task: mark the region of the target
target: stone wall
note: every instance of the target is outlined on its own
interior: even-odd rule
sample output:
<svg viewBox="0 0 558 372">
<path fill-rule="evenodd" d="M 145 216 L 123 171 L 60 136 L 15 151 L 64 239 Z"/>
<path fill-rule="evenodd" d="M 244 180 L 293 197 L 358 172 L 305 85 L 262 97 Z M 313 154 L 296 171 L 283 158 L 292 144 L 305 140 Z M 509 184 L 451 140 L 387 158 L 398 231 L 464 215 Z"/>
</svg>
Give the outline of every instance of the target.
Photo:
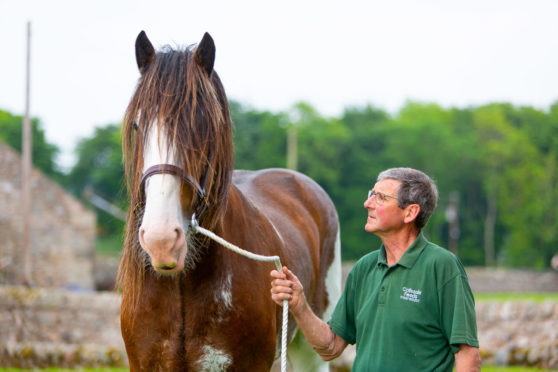
<svg viewBox="0 0 558 372">
<path fill-rule="evenodd" d="M 558 369 L 558 302 L 546 301 L 541 303 L 517 301 L 495 302 L 481 302 L 476 303 L 478 331 L 481 355 L 485 364 L 496 365 L 522 365 L 533 366 L 550 369 Z"/>
<path fill-rule="evenodd" d="M 0 367 L 36 368 L 53 366 L 69 368 L 107 366 L 123 366 L 127 364 L 123 341 L 121 337 L 119 316 L 120 308 L 120 295 L 109 292 L 100 292 L 78 293 L 60 289 L 28 289 L 23 287 L 5 286 L 0 288 Z"/>
<path fill-rule="evenodd" d="M 79 367 L 116 366 L 126 365 L 126 357 L 119 326 L 120 295 L 109 292 L 74 293 L 66 290 L 30 289 L 6 286 L 0 288 L 0 367 L 13 367 L 28 368 L 54 366 L 73 368 Z M 547 301 L 540 303 L 519 301 L 493 302 L 478 301 L 476 307 L 481 354 L 485 365 L 526 365 L 558 369 L 558 302 Z M 335 371 L 349 371 L 355 352 L 354 347 L 348 347 L 342 356 L 331 364 Z"/>
<path fill-rule="evenodd" d="M 473 267 L 467 267 L 466 270 L 472 290 L 476 293 L 490 292 L 495 293 L 509 292 L 514 293 L 554 293 L 558 292 L 558 271 L 548 271 L 540 272 L 532 270 Z"/>
<path fill-rule="evenodd" d="M 32 204 L 31 215 L 32 282 L 39 287 L 66 287 L 93 288 L 93 262 L 96 222 L 95 213 L 84 207 L 77 199 L 70 195 L 61 187 L 50 180 L 38 170 L 33 169 L 31 179 Z M 23 219 L 21 211 L 21 157 L 15 150 L 0 142 L 0 284 L 16 284 L 20 273 L 21 264 L 18 254 L 22 251 Z"/>
</svg>

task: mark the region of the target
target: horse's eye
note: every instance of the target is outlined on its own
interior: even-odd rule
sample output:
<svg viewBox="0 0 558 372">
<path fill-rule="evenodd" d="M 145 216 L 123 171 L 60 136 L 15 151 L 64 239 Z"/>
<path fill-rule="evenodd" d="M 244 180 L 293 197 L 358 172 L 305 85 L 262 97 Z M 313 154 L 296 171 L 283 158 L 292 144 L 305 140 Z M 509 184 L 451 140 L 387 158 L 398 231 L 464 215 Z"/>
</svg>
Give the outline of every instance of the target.
<svg viewBox="0 0 558 372">
<path fill-rule="evenodd" d="M 138 126 L 137 122 L 134 122 L 132 125 L 134 130 L 137 131 L 139 130 L 139 126 Z"/>
</svg>

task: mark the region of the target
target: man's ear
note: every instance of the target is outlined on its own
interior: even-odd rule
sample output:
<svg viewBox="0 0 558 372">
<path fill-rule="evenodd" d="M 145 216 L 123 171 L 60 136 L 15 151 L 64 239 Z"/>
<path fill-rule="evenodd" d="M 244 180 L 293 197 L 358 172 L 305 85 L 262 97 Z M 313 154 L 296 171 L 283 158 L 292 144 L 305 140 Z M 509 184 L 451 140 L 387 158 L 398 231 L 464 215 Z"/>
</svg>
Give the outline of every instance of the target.
<svg viewBox="0 0 558 372">
<path fill-rule="evenodd" d="M 404 222 L 406 223 L 410 223 L 414 221 L 418 215 L 420 211 L 420 206 L 417 204 L 409 204 L 404 210 Z"/>
</svg>

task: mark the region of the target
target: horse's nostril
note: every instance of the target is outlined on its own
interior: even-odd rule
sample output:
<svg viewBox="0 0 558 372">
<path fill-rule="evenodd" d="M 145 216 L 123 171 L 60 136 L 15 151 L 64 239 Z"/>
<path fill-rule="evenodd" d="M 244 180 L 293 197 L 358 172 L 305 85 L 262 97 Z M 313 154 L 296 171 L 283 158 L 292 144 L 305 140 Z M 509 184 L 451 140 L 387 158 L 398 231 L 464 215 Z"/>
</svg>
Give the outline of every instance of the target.
<svg viewBox="0 0 558 372">
<path fill-rule="evenodd" d="M 159 270 L 170 270 L 174 269 L 177 265 L 176 261 L 171 263 L 155 265 L 155 268 Z"/>
</svg>

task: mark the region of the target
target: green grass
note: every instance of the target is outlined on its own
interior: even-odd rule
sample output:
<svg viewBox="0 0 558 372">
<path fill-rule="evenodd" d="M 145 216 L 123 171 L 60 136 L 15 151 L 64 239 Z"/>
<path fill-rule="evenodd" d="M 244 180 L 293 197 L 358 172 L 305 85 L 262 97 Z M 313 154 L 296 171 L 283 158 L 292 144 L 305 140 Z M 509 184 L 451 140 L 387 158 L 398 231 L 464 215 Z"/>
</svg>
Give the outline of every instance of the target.
<svg viewBox="0 0 558 372">
<path fill-rule="evenodd" d="M 513 366 L 503 367 L 487 366 L 483 366 L 481 369 L 482 372 L 524 372 L 522 371 L 529 372 L 545 372 L 554 371 L 552 370 L 546 370 L 538 368 L 526 367 Z"/>
<path fill-rule="evenodd" d="M 8 368 L 4 369 L 0 368 L 0 372 L 29 372 L 33 371 L 50 372 L 69 372 L 73 371 L 88 372 L 129 372 L 129 369 L 121 368 L 109 368 L 87 369 L 62 369 L 58 368 L 38 369 L 34 369 L 30 370 L 24 369 Z"/>
<path fill-rule="evenodd" d="M 474 296 L 476 301 L 529 301 L 539 303 L 549 300 L 550 301 L 558 302 L 558 293 L 475 293 Z"/>
<path fill-rule="evenodd" d="M 53 372 L 68 372 L 72 371 L 89 372 L 128 372 L 128 369 L 118 368 L 84 369 L 71 370 L 69 369 L 60 369 L 54 368 L 46 369 L 38 370 L 40 369 L 31 370 L 13 369 L 15 368 L 1 369 L 0 367 L 0 372 L 25 372 L 30 371 Z M 487 366 L 483 366 L 481 370 L 483 372 L 546 372 L 551 371 L 537 368 L 525 367 L 503 367 Z"/>
</svg>

